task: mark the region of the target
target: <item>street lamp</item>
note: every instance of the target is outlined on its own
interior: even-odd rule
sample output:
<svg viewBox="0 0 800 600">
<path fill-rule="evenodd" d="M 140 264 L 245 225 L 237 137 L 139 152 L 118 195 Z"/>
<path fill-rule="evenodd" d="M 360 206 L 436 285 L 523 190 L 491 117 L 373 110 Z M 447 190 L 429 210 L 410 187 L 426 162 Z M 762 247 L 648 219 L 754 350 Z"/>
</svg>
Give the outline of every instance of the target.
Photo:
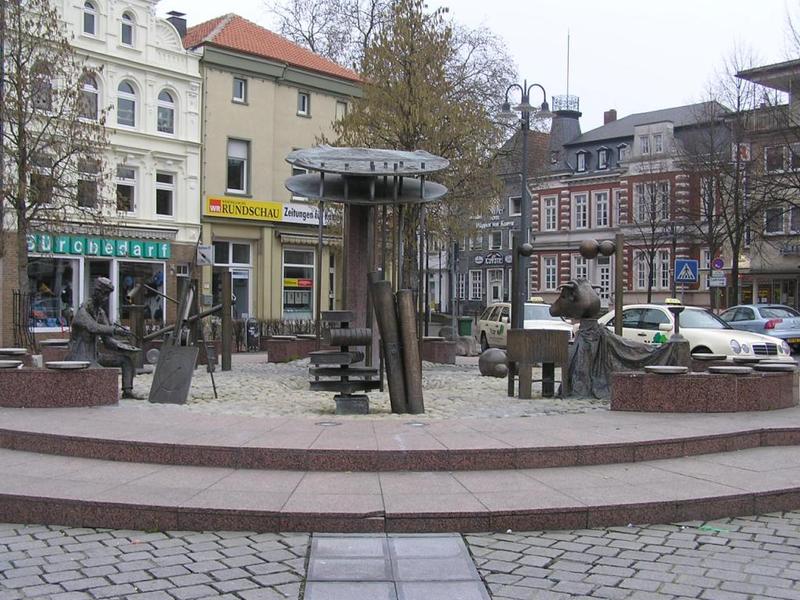
<svg viewBox="0 0 800 600">
<path fill-rule="evenodd" d="M 526 298 L 526 285 L 529 253 L 530 247 L 526 248 L 524 253 L 521 251 L 523 244 L 529 244 L 529 239 L 531 216 L 531 203 L 527 187 L 528 165 L 528 134 L 530 127 L 530 118 L 532 113 L 539 117 L 548 118 L 552 116 L 550 112 L 544 87 L 535 82 L 529 86 L 526 79 L 522 85 L 515 83 L 508 87 L 505 94 L 505 100 L 501 108 L 501 116 L 513 119 L 517 117 L 517 113 L 521 113 L 522 149 L 522 181 L 520 227 L 520 234 L 517 238 L 514 250 L 513 262 L 516 266 L 513 270 L 511 314 L 512 319 L 511 328 L 522 329 L 524 321 L 524 305 Z M 544 99 L 538 110 L 530 104 L 530 91 L 535 87 L 540 88 Z M 516 88 L 521 94 L 521 103 L 512 109 L 509 99 L 509 93 Z"/>
</svg>

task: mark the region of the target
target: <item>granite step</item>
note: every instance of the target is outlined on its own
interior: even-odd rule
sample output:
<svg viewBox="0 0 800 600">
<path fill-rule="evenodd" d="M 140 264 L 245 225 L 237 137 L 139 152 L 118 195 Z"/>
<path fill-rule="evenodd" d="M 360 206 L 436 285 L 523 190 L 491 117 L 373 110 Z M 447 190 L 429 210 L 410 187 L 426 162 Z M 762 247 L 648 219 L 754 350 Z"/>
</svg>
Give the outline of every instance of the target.
<svg viewBox="0 0 800 600">
<path fill-rule="evenodd" d="M 296 470 L 239 469 L 124 463 L 0 449 L 0 521 L 125 529 L 356 532 L 458 532 L 587 528 L 618 525 L 703 520 L 797 509 L 800 505 L 800 446 L 761 448 L 665 460 L 563 468 L 520 469 L 515 471 L 334 473 Z"/>
</svg>

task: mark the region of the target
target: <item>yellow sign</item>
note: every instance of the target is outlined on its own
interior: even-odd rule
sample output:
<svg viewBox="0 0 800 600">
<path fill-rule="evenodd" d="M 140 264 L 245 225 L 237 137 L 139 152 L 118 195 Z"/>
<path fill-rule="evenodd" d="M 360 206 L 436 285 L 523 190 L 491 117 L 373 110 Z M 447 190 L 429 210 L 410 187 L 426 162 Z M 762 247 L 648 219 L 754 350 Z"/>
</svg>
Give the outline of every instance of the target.
<svg viewBox="0 0 800 600">
<path fill-rule="evenodd" d="M 207 197 L 204 209 L 204 214 L 210 216 L 265 221 L 283 221 L 283 203 L 253 200 L 249 199 L 219 196 L 217 197 Z"/>
</svg>

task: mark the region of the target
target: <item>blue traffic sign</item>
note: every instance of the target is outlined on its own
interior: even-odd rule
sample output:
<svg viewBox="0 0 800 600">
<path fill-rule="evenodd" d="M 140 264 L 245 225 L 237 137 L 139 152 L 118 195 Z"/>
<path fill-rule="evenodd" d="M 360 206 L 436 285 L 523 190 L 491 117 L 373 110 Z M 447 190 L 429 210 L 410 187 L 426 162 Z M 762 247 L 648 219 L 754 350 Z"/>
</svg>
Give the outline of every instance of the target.
<svg viewBox="0 0 800 600">
<path fill-rule="evenodd" d="M 694 259 L 675 259 L 675 266 L 674 275 L 676 283 L 695 283 L 698 281 L 699 261 Z"/>
</svg>

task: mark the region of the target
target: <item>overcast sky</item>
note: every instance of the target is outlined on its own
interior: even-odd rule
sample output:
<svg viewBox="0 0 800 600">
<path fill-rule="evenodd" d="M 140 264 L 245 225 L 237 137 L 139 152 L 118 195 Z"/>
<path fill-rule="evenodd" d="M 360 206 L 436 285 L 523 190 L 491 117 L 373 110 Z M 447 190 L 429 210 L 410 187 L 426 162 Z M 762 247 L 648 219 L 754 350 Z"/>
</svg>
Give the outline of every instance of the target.
<svg viewBox="0 0 800 600">
<path fill-rule="evenodd" d="M 800 13 L 800 0 L 578 0 L 430 0 L 430 5 L 448 5 L 452 19 L 472 27 L 486 26 L 504 41 L 522 79 L 542 84 L 550 96 L 567 93 L 567 31 L 571 38 L 569 92 L 580 97 L 583 132 L 601 125 L 604 111 L 615 107 L 619 116 L 692 103 L 703 99 L 709 82 L 736 45 L 750 50 L 760 65 L 783 61 L 790 55 L 785 33 L 787 12 Z M 157 9 L 162 16 L 169 10 L 185 11 L 190 26 L 229 12 L 234 12 L 270 29 L 276 26 L 264 0 L 229 0 L 223 4 L 214 0 L 161 0 Z M 532 103 L 541 102 L 532 94 Z"/>
</svg>

